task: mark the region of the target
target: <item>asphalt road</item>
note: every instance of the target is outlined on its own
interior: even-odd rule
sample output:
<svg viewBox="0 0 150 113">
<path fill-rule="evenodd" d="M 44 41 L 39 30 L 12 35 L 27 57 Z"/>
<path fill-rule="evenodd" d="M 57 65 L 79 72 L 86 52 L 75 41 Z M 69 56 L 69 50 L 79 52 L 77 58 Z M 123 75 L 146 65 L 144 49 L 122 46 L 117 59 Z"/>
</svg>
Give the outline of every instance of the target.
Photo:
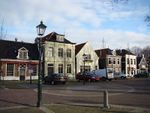
<svg viewBox="0 0 150 113">
<path fill-rule="evenodd" d="M 109 103 L 115 105 L 124 105 L 140 107 L 146 108 L 150 108 L 150 78 L 146 79 L 142 79 L 122 80 L 114 80 L 110 82 L 104 82 L 90 83 L 86 83 L 84 86 L 82 82 L 78 83 L 78 82 L 67 83 L 66 85 L 43 85 L 43 95 L 42 102 L 43 104 L 58 103 L 66 103 L 64 104 L 71 103 L 76 103 L 97 104 L 103 104 L 103 91 L 107 89 L 109 93 Z M 18 105 L 35 106 L 37 101 L 37 89 L 35 84 L 29 85 L 31 84 L 23 84 L 21 89 L 1 89 L 0 92 L 0 108 L 3 107 L 15 106 Z"/>
</svg>

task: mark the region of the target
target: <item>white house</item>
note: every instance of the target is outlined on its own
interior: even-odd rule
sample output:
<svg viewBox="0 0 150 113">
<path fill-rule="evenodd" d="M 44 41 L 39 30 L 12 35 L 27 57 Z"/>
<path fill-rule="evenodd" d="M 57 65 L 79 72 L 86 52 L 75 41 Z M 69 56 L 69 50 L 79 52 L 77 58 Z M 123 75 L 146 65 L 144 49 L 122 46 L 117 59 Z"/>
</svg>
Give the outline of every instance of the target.
<svg viewBox="0 0 150 113">
<path fill-rule="evenodd" d="M 122 72 L 125 74 L 127 75 L 125 76 L 132 77 L 137 73 L 137 60 L 136 55 L 135 55 L 129 51 L 124 49 L 120 50 L 116 50 L 116 52 L 117 54 L 122 56 L 122 61 L 121 59 L 122 64 L 121 69 L 122 67 Z"/>
<path fill-rule="evenodd" d="M 75 77 L 75 43 L 70 42 L 70 41 L 65 38 L 65 35 L 59 34 L 55 32 L 53 32 L 42 38 L 42 39 L 44 43 L 43 45 L 44 49 L 44 72 L 45 76 L 46 76 L 51 73 L 61 73 L 68 76 L 70 79 L 74 79 Z"/>
<path fill-rule="evenodd" d="M 139 57 L 138 55 L 137 60 L 137 69 L 138 67 L 137 72 L 140 73 L 148 72 L 148 64 L 145 57 L 144 56 L 143 54 L 142 57 Z"/>
<path fill-rule="evenodd" d="M 99 58 L 91 46 L 88 42 L 80 44 L 79 44 L 75 46 L 76 63 L 76 73 L 82 72 L 85 71 L 90 71 L 94 70 L 99 69 L 98 64 L 98 60 Z"/>
</svg>

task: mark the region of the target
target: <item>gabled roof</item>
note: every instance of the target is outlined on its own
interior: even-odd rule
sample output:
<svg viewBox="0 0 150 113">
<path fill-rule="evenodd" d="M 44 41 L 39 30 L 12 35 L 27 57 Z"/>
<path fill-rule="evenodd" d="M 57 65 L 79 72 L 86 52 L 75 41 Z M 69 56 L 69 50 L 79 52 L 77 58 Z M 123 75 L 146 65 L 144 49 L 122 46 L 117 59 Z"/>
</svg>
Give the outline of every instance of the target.
<svg viewBox="0 0 150 113">
<path fill-rule="evenodd" d="M 108 55 L 112 55 L 112 50 L 108 48 L 103 48 L 105 49 L 101 49 L 95 50 L 95 51 L 98 57 L 105 58 L 107 54 Z"/>
<path fill-rule="evenodd" d="M 129 55 L 135 55 L 133 53 L 125 49 L 121 49 L 123 50 L 120 49 L 118 50 L 116 50 L 116 54 L 121 56 L 125 56 L 126 54 Z"/>
<path fill-rule="evenodd" d="M 138 65 L 143 64 L 147 65 L 146 59 L 145 59 L 144 55 L 142 56 L 138 56 L 137 59 L 137 63 Z"/>
<path fill-rule="evenodd" d="M 83 43 L 82 43 L 75 46 L 75 54 L 76 56 L 83 47 L 86 43 L 87 42 Z"/>
<path fill-rule="evenodd" d="M 64 35 L 56 33 L 57 32 L 52 32 L 42 38 L 43 41 L 47 41 L 56 42 L 63 43 L 72 44 L 76 44 L 74 43 L 73 43 L 65 38 L 64 37 L 64 41 L 63 42 L 59 41 L 57 41 L 56 36 L 59 35 L 64 36 Z"/>
<path fill-rule="evenodd" d="M 18 51 L 19 49 L 23 47 L 27 49 L 28 51 L 28 53 L 29 59 L 34 60 L 38 60 L 38 49 L 36 44 L 30 43 L 20 42 L 12 41 L 4 40 L 0 40 L 0 60 L 1 58 L 8 59 L 17 59 Z"/>
</svg>

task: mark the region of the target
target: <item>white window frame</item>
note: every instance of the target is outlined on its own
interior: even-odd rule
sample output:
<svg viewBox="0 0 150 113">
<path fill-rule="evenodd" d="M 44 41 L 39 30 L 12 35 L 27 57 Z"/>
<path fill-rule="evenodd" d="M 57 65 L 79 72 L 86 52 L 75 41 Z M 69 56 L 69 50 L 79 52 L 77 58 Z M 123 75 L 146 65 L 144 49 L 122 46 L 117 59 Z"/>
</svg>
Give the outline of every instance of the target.
<svg viewBox="0 0 150 113">
<path fill-rule="evenodd" d="M 17 58 L 20 59 L 29 59 L 28 52 L 28 50 L 24 47 L 23 47 L 18 50 L 18 54 Z"/>
<path fill-rule="evenodd" d="M 7 76 L 14 76 L 14 64 L 12 64 L 8 63 L 7 65 Z M 8 69 L 12 67 L 9 67 L 10 65 L 13 66 L 11 70 L 8 70 Z"/>
</svg>

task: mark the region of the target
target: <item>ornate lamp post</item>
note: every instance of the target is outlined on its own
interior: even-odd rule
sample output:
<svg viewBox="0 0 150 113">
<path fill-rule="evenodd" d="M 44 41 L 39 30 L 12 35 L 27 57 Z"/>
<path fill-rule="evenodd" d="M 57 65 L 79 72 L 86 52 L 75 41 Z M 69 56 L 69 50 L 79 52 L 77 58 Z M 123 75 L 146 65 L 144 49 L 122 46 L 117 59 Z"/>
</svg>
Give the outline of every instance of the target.
<svg viewBox="0 0 150 113">
<path fill-rule="evenodd" d="M 85 54 L 82 55 L 83 57 L 84 68 L 84 72 L 83 73 L 85 77 L 85 63 L 87 55 Z M 83 86 L 85 84 L 85 80 L 83 80 Z"/>
<path fill-rule="evenodd" d="M 37 107 L 40 107 L 41 106 L 42 94 L 42 78 L 41 80 L 42 76 L 42 74 L 41 70 L 42 72 L 41 64 L 42 62 L 41 61 L 43 56 L 43 52 L 41 44 L 42 44 L 42 40 L 41 36 L 43 36 L 47 26 L 44 25 L 42 21 L 41 21 L 39 25 L 36 26 L 38 36 L 40 37 L 37 38 L 37 42 L 39 54 L 39 60 L 38 75 L 38 84 L 37 99 Z"/>
</svg>

